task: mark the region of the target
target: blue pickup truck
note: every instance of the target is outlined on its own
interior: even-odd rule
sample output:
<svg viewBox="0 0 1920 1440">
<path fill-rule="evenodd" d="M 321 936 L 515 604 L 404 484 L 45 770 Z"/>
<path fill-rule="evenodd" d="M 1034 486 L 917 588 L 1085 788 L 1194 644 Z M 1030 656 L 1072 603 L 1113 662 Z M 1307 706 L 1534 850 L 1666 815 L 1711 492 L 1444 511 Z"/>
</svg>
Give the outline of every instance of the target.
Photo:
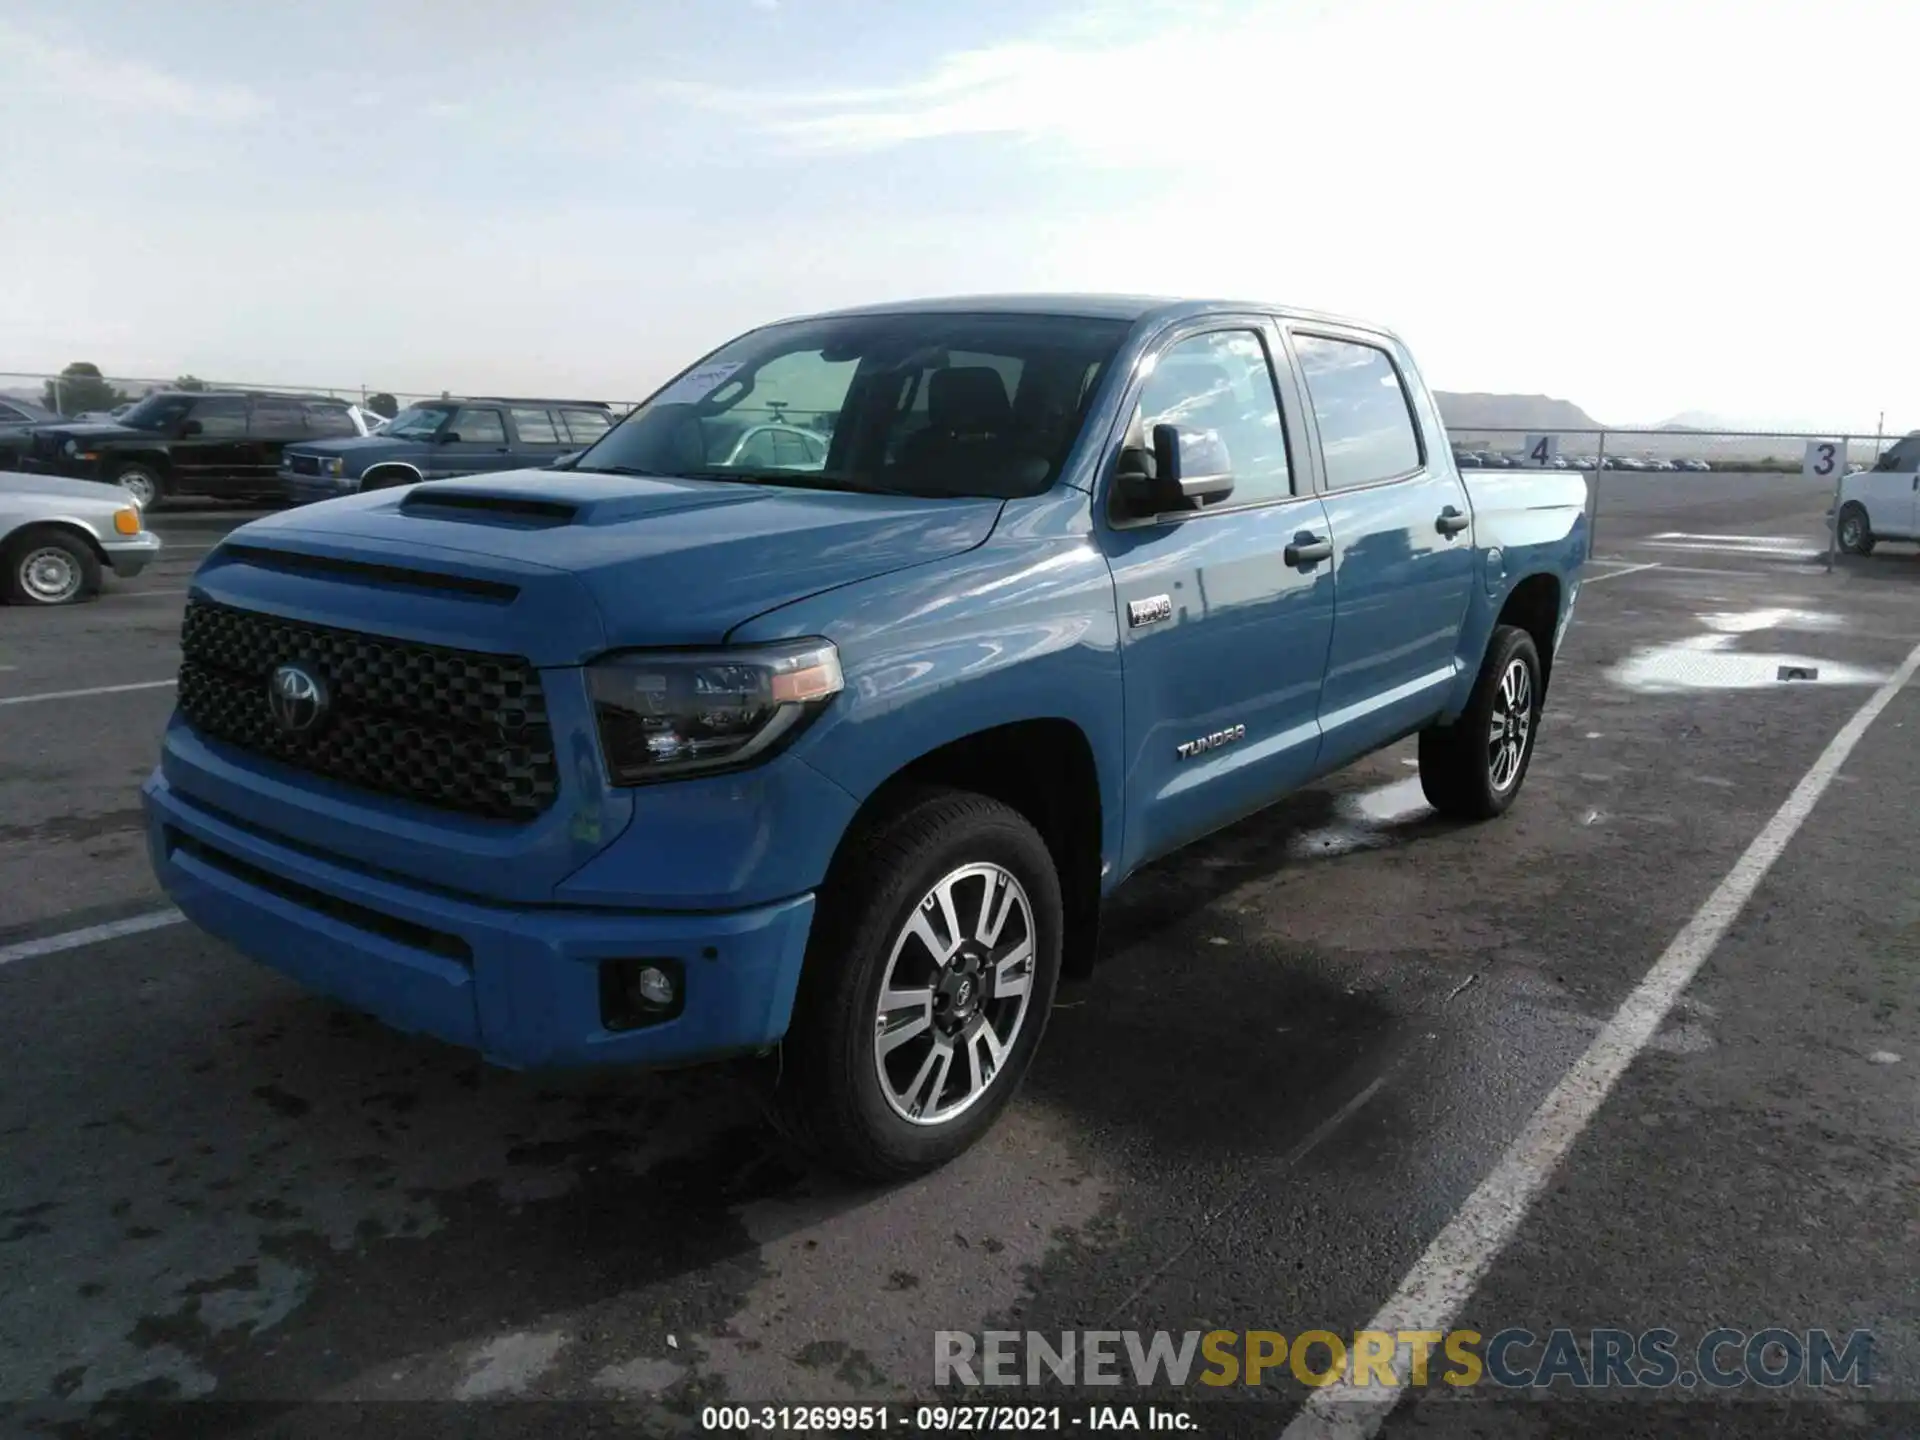
<svg viewBox="0 0 1920 1440">
<path fill-rule="evenodd" d="M 1558 471 L 1458 474 L 1433 399 L 1397 338 L 1371 326 L 1262 305 L 1078 296 L 935 301 L 849 311 L 758 328 L 703 358 L 563 468 L 419 484 L 287 511 L 238 528 L 200 566 L 186 606 L 176 711 L 145 795 L 153 866 L 185 914 L 241 951 L 342 1002 L 513 1066 L 686 1063 L 757 1054 L 780 1122 L 841 1170 L 880 1179 L 932 1169 L 971 1145 L 1009 1101 L 1038 1047 L 1059 978 L 1093 966 L 1103 899 L 1137 869 L 1382 746 L 1416 734 L 1425 795 L 1450 817 L 1496 817 L 1521 790 L 1588 543 L 1584 480 Z M 805 416 L 825 455 L 740 442 L 779 417 Z"/>
</svg>

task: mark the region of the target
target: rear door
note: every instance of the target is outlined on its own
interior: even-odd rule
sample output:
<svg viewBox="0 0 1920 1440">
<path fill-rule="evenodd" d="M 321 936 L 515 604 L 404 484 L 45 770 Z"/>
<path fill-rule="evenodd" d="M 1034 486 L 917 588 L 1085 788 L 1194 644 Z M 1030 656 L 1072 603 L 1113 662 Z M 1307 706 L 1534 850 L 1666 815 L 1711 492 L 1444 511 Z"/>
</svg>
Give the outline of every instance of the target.
<svg viewBox="0 0 1920 1440">
<path fill-rule="evenodd" d="M 252 467 L 249 448 L 247 400 L 237 396 L 203 398 L 194 402 L 177 439 L 170 444 L 172 468 L 177 485 L 204 493 L 220 493 L 248 485 Z"/>
<path fill-rule="evenodd" d="M 425 461 L 426 479 L 502 470 L 512 467 L 515 461 L 509 442 L 502 408 L 494 406 L 461 406 L 441 433 L 440 440 Z"/>
<path fill-rule="evenodd" d="M 1281 357 L 1278 331 L 1265 316 L 1209 319 L 1173 333 L 1134 382 L 1125 431 L 1111 446 L 1101 538 L 1113 576 L 1123 654 L 1127 767 L 1124 867 L 1130 869 L 1269 803 L 1311 776 L 1318 748 L 1317 710 L 1333 617 L 1333 567 L 1310 554 L 1328 535 L 1326 514 L 1296 456 L 1307 450 L 1297 388 Z M 1111 493 L 1119 449 L 1144 445 L 1159 422 L 1202 435 L 1234 478 L 1232 494 L 1204 509 L 1133 519 Z M 1289 546 L 1306 546 L 1308 557 L 1289 562 Z"/>
<path fill-rule="evenodd" d="M 1336 601 L 1326 682 L 1320 694 L 1321 769 L 1331 769 L 1418 727 L 1439 712 L 1454 678 L 1456 653 L 1476 570 L 1469 496 L 1451 461 L 1437 413 L 1396 342 L 1371 332 L 1301 322 L 1288 326 L 1317 443 L 1334 554 Z"/>
<path fill-rule="evenodd" d="M 515 433 L 516 465 L 546 465 L 575 447 L 560 426 L 556 416 L 545 407 L 511 407 L 507 415 Z"/>
<path fill-rule="evenodd" d="M 248 430 L 247 478 L 265 487 L 278 470 L 283 450 L 288 443 L 300 441 L 307 437 L 307 407 L 303 402 L 269 397 L 257 397 L 251 402 Z"/>
<path fill-rule="evenodd" d="M 608 411 L 592 407 L 562 407 L 557 416 L 569 441 L 571 449 L 583 449 L 598 441 L 612 425 L 613 419 Z"/>
</svg>

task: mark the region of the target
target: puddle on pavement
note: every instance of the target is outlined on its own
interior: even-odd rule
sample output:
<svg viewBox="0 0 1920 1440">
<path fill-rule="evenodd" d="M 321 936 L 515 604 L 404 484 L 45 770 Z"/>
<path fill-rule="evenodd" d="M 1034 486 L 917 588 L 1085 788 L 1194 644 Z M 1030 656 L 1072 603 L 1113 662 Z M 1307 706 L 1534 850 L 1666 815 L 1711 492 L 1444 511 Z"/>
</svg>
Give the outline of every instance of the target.
<svg viewBox="0 0 1920 1440">
<path fill-rule="evenodd" d="M 1296 835 L 1288 848 L 1293 858 L 1318 858 L 1383 847 L 1394 842 L 1394 829 L 1432 814 L 1416 775 L 1386 785 L 1340 797 L 1336 803 L 1336 819 L 1331 823 Z"/>
<path fill-rule="evenodd" d="M 1709 633 L 1641 649 L 1608 671 L 1609 679 L 1627 689 L 1648 694 L 1711 690 L 1748 690 L 1801 685 L 1875 685 L 1885 679 L 1884 672 L 1802 655 L 1777 652 L 1753 653 L 1732 648 L 1740 636 L 1775 630 L 1830 632 L 1844 629 L 1844 617 L 1827 612 L 1778 607 L 1708 613 L 1697 617 Z"/>
</svg>

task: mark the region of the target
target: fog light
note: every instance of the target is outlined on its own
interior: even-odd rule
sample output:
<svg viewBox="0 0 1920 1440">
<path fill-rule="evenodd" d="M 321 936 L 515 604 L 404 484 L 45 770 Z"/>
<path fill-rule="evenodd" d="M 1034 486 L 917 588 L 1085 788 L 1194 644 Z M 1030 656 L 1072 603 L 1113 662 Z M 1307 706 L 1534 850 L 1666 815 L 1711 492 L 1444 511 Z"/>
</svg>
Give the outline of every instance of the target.
<svg viewBox="0 0 1920 1440">
<path fill-rule="evenodd" d="M 671 978 L 664 971 L 652 966 L 645 966 L 639 970 L 634 986 L 635 993 L 641 1002 L 652 1007 L 662 1009 L 670 1007 L 676 998 L 676 989 Z"/>
<path fill-rule="evenodd" d="M 600 967 L 600 996 L 603 1026 L 611 1030 L 631 1030 L 678 1017 L 684 1007 L 684 971 L 676 959 L 651 958 L 604 961 Z"/>
</svg>

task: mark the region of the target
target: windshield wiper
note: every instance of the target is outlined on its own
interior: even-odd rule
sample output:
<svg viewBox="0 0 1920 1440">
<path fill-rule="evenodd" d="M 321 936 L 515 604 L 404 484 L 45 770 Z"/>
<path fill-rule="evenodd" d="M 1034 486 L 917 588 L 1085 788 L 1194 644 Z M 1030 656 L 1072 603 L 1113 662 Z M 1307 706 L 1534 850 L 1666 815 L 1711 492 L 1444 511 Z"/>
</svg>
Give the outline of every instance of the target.
<svg viewBox="0 0 1920 1440">
<path fill-rule="evenodd" d="M 576 463 L 565 468 L 582 473 L 597 473 L 646 478 L 675 478 L 664 472 L 658 472 L 638 467 L 619 465 L 605 465 L 587 466 Z"/>
</svg>

